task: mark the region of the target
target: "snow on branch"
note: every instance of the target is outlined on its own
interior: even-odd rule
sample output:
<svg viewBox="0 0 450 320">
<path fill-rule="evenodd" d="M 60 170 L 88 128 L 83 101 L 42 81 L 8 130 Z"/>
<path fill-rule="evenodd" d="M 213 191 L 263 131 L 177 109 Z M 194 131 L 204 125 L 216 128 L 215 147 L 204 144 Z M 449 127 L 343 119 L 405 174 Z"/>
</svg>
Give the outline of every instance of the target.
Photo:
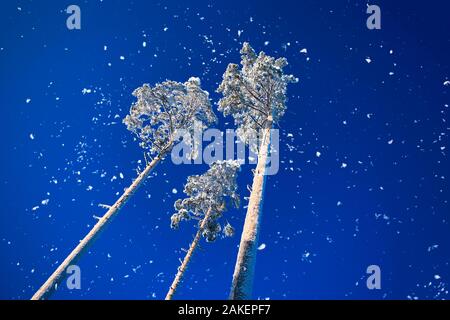
<svg viewBox="0 0 450 320">
<path fill-rule="evenodd" d="M 203 237 L 209 242 L 214 241 L 222 230 L 218 220 L 226 209 L 227 203 L 235 207 L 239 207 L 240 200 L 237 191 L 237 173 L 241 167 L 238 160 L 226 160 L 224 161 L 217 161 L 211 164 L 207 172 L 201 175 L 195 175 L 188 177 L 187 182 L 184 187 L 184 193 L 189 196 L 184 199 L 179 199 L 175 202 L 174 206 L 177 211 L 171 218 L 171 227 L 176 230 L 182 220 L 200 220 L 199 224 L 211 207 L 212 213 L 202 233 Z M 228 222 L 223 229 L 225 236 L 231 236 L 235 233 L 233 228 Z"/>
<path fill-rule="evenodd" d="M 218 110 L 222 112 L 225 116 L 232 115 L 238 128 L 238 133 L 243 141 L 248 142 L 251 134 L 262 127 L 263 127 L 270 116 L 275 124 L 283 115 L 286 108 L 286 92 L 287 84 L 298 82 L 298 79 L 291 75 L 284 74 L 283 69 L 287 65 L 287 61 L 284 57 L 276 59 L 261 52 L 257 55 L 251 46 L 245 41 L 241 50 L 241 70 L 237 64 L 229 64 L 223 76 L 223 80 L 217 91 L 223 95 L 218 104 Z"/>
<path fill-rule="evenodd" d="M 196 125 L 206 126 L 212 123 L 216 122 L 216 117 L 211 108 L 208 92 L 200 88 L 200 79 L 191 77 L 187 82 L 183 83 L 172 81 L 166 81 L 159 83 L 152 87 L 147 83 L 133 91 L 133 95 L 138 99 L 131 107 L 129 114 L 124 118 L 123 122 L 127 125 L 127 129 L 136 134 L 140 141 L 140 145 L 152 154 L 157 154 L 167 151 L 173 144 L 177 136 L 177 131 L 193 131 Z"/>
</svg>

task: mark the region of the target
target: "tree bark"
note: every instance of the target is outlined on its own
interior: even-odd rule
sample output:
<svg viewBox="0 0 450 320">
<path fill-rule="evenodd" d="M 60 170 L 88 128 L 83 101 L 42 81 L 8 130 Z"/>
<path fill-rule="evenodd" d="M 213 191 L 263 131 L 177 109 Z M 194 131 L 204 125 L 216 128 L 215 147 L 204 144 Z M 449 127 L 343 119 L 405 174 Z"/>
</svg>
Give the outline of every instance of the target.
<svg viewBox="0 0 450 320">
<path fill-rule="evenodd" d="M 115 203 L 109 209 L 105 214 L 95 225 L 58 267 L 48 279 L 32 297 L 31 300 L 39 300 L 48 298 L 56 288 L 56 285 L 61 281 L 68 266 L 74 263 L 93 242 L 98 235 L 108 224 L 111 220 L 120 210 L 145 180 L 152 170 L 163 158 L 165 154 L 160 154 L 154 158 L 138 176 Z"/>
<path fill-rule="evenodd" d="M 270 147 L 271 131 L 273 122 L 272 117 L 269 117 L 265 124 L 263 131 L 263 137 L 258 154 L 258 160 L 253 180 L 252 188 L 239 248 L 237 259 L 233 276 L 230 299 L 235 300 L 240 300 L 251 299 L 254 273 L 259 232 L 262 213 L 264 189 L 265 185 L 266 168 Z"/>
<path fill-rule="evenodd" d="M 192 258 L 193 254 L 197 248 L 200 240 L 202 232 L 204 229 L 208 220 L 211 215 L 212 210 L 210 208 L 203 219 L 199 228 L 195 236 L 193 241 L 190 246 L 180 267 L 179 268 L 171 286 L 170 287 L 165 299 L 166 300 L 171 300 L 181 282 L 188 265 Z"/>
</svg>

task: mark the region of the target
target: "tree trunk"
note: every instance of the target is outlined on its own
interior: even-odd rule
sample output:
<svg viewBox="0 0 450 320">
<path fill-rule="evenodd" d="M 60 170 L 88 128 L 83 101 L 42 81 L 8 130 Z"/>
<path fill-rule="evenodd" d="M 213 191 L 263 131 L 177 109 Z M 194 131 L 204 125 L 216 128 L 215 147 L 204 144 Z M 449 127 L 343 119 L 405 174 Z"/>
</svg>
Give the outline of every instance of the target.
<svg viewBox="0 0 450 320">
<path fill-rule="evenodd" d="M 190 246 L 180 267 L 166 296 L 165 300 L 171 300 L 177 289 L 183 277 L 189 263 L 192 257 L 194 252 L 198 246 L 199 242 L 201 238 L 201 235 L 211 214 L 211 208 L 210 208 L 203 219 L 199 228 L 195 236 L 193 241 Z"/>
<path fill-rule="evenodd" d="M 258 154 L 258 160 L 253 180 L 252 188 L 239 248 L 237 259 L 233 276 L 230 299 L 237 300 L 251 299 L 256 256 L 260 225 L 262 213 L 264 186 L 265 188 L 265 176 L 267 161 L 270 150 L 270 144 L 272 124 L 272 117 L 269 117 L 263 130 L 263 138 L 261 142 Z"/>
<path fill-rule="evenodd" d="M 152 160 L 133 182 L 125 191 L 119 199 L 109 209 L 102 218 L 98 220 L 98 221 L 88 234 L 84 237 L 76 247 L 59 266 L 48 279 L 33 296 L 30 300 L 39 300 L 48 298 L 54 292 L 56 286 L 63 278 L 66 268 L 75 262 L 82 254 L 93 242 L 98 235 L 108 224 L 111 220 L 120 210 L 145 180 L 155 166 L 161 161 L 165 154 L 160 154 Z"/>
</svg>

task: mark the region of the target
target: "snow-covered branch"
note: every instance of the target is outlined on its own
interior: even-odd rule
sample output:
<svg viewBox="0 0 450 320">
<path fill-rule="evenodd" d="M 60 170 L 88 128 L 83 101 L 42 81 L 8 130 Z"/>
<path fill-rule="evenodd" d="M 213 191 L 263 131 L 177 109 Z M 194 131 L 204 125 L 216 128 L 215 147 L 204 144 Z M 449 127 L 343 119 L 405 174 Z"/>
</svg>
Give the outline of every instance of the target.
<svg viewBox="0 0 450 320">
<path fill-rule="evenodd" d="M 241 52 L 241 70 L 237 64 L 229 64 L 223 76 L 223 80 L 217 91 L 223 95 L 219 102 L 218 110 L 222 112 L 225 116 L 232 115 L 241 134 L 240 138 L 245 142 L 249 141 L 249 132 L 260 129 L 270 116 L 273 122 L 277 123 L 284 114 L 286 107 L 286 88 L 289 83 L 294 83 L 299 80 L 292 75 L 288 75 L 284 74 L 283 69 L 287 64 L 287 60 L 283 58 L 276 59 L 261 52 L 257 55 L 253 49 L 248 43 L 244 43 Z"/>
<path fill-rule="evenodd" d="M 181 221 L 199 218 L 201 223 L 207 212 L 211 210 L 209 217 L 202 232 L 203 237 L 209 242 L 214 241 L 222 230 L 222 226 L 219 224 L 218 220 L 226 209 L 227 203 L 237 208 L 240 202 L 237 190 L 237 173 L 240 167 L 239 161 L 233 160 L 228 160 L 224 161 L 217 161 L 211 164 L 207 172 L 201 175 L 196 175 L 188 177 L 187 182 L 184 187 L 184 193 L 189 196 L 184 199 L 179 199 L 175 202 L 174 206 L 177 211 L 171 218 L 171 227 L 176 229 Z M 223 230 L 225 235 L 229 236 L 233 234 L 234 229 L 227 223 Z"/>
<path fill-rule="evenodd" d="M 173 145 L 176 136 L 176 132 L 183 130 L 190 131 L 194 130 L 194 126 L 199 123 L 205 126 L 210 124 L 216 122 L 216 117 L 211 108 L 208 92 L 201 89 L 200 84 L 200 79 L 191 77 L 187 82 L 183 83 L 172 81 L 167 81 L 159 83 L 152 87 L 146 84 L 136 89 L 132 94 L 138 99 L 131 107 L 129 114 L 125 117 L 124 122 L 129 130 L 136 134 L 140 140 L 140 145 L 152 154 L 158 154 L 164 152 Z"/>
</svg>

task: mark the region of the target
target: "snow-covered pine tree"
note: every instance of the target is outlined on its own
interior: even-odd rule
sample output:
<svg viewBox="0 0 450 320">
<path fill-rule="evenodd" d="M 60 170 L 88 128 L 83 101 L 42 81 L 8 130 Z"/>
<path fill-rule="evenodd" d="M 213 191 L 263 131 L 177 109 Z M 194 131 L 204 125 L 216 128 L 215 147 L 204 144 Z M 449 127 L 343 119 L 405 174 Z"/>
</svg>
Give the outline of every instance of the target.
<svg viewBox="0 0 450 320">
<path fill-rule="evenodd" d="M 171 228 L 178 229 L 180 222 L 184 220 L 193 220 L 198 221 L 198 230 L 182 262 L 166 296 L 166 300 L 171 300 L 181 282 L 192 256 L 196 249 L 202 236 L 209 242 L 214 241 L 222 231 L 225 236 L 231 236 L 235 233 L 233 228 L 228 222 L 223 229 L 218 220 L 225 211 L 228 203 L 235 207 L 239 207 L 239 196 L 237 193 L 237 173 L 240 167 L 239 161 L 233 160 L 227 160 L 223 161 L 217 161 L 211 164 L 207 172 L 201 175 L 189 176 L 183 192 L 189 196 L 184 199 L 180 199 L 175 202 L 174 206 L 177 211 L 171 218 Z"/>
<path fill-rule="evenodd" d="M 255 132 L 262 131 L 258 154 L 258 160 L 253 180 L 252 188 L 233 277 L 230 299 L 250 299 L 252 291 L 256 254 L 260 224 L 261 220 L 266 168 L 270 148 L 271 132 L 274 123 L 277 123 L 284 113 L 286 108 L 286 93 L 287 85 L 299 81 L 294 76 L 284 74 L 283 69 L 287 64 L 287 60 L 283 58 L 276 59 L 261 52 L 257 55 L 253 49 L 248 43 L 244 43 L 241 52 L 241 70 L 237 64 L 229 64 L 223 76 L 223 80 L 217 91 L 223 95 L 219 102 L 219 109 L 225 116 L 229 115 L 233 116 L 237 129 L 237 133 L 240 139 L 247 143 L 255 136 Z"/>
<path fill-rule="evenodd" d="M 171 150 L 179 136 L 178 131 L 192 132 L 197 125 L 206 126 L 216 121 L 216 117 L 211 108 L 208 92 L 201 89 L 199 78 L 192 77 L 185 83 L 170 81 L 159 83 L 152 87 L 146 84 L 132 92 L 137 100 L 131 107 L 130 112 L 123 121 L 129 130 L 136 134 L 140 140 L 140 144 L 148 154 L 154 157 L 121 196 L 108 210 L 83 239 L 79 243 L 48 279 L 33 296 L 33 300 L 48 298 L 64 275 L 67 267 L 76 261 L 123 206 L 145 180 L 154 168 Z"/>
</svg>

